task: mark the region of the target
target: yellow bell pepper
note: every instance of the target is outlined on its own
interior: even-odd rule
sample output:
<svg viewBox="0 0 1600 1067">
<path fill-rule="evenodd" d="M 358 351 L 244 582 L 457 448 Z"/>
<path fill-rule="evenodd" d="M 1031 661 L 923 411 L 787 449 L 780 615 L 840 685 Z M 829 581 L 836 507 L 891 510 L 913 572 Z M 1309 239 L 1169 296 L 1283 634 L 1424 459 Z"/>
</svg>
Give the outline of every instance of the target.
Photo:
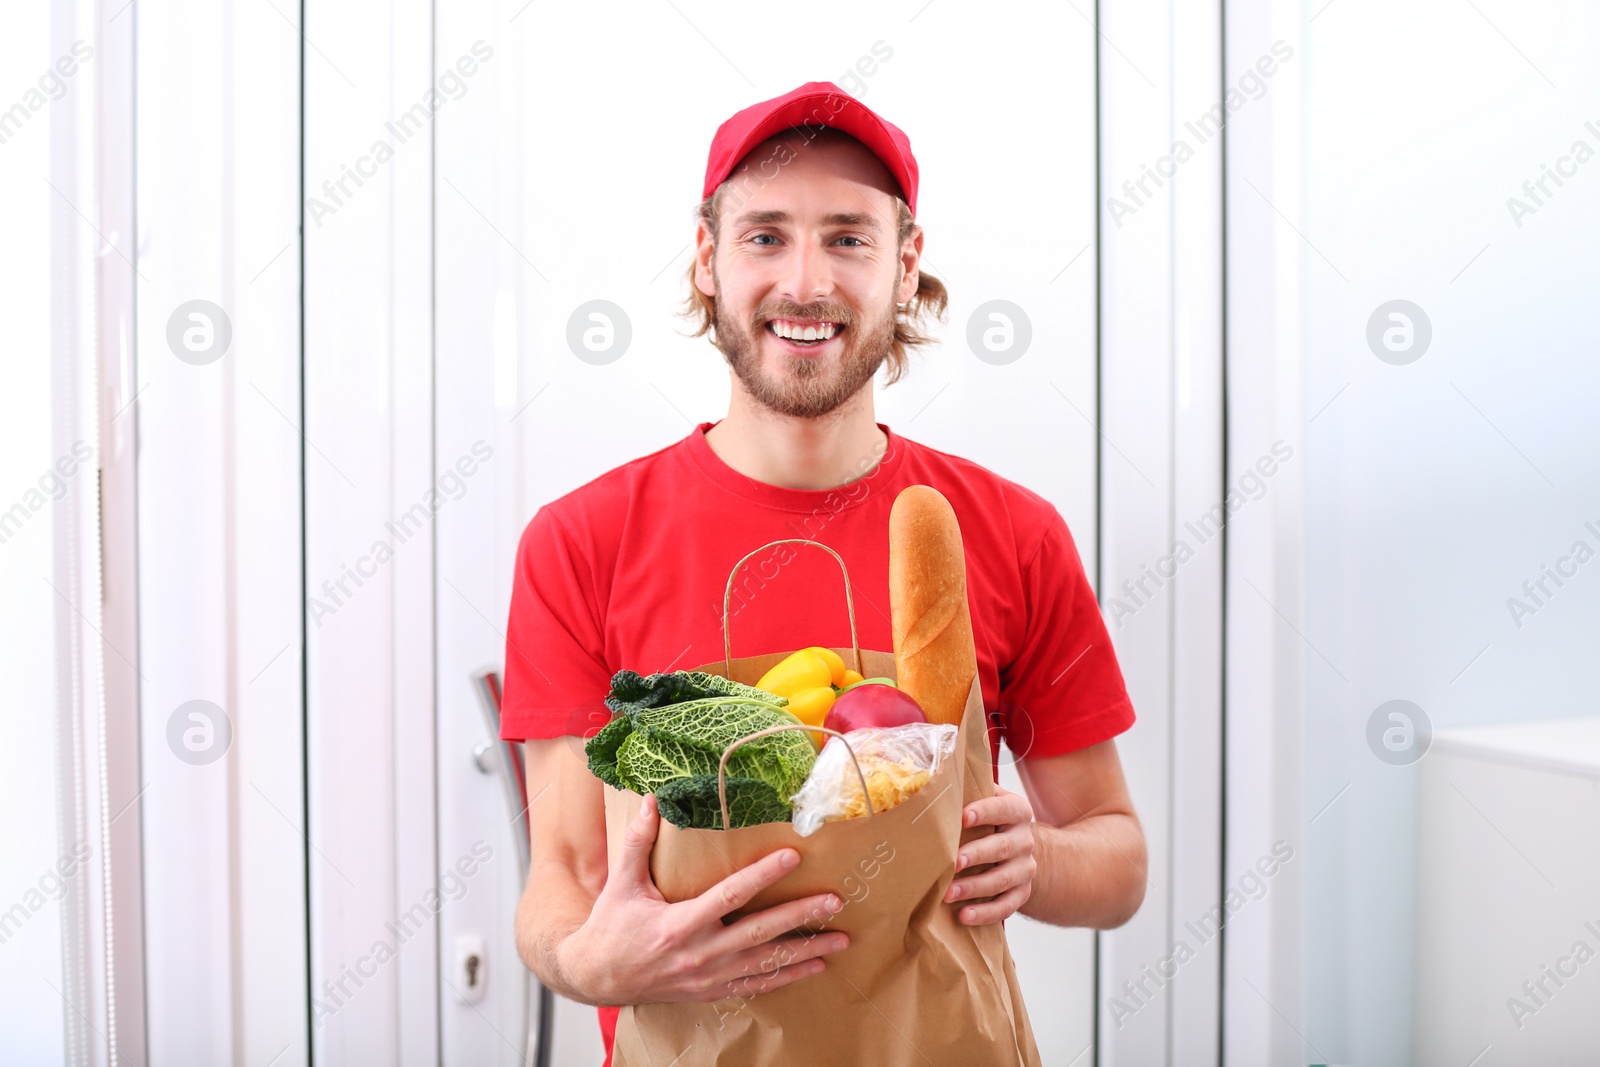
<svg viewBox="0 0 1600 1067">
<path fill-rule="evenodd" d="M 757 683 L 757 687 L 777 695 L 791 698 L 802 690 L 831 685 L 832 673 L 827 662 L 809 649 L 803 649 L 785 658 L 766 672 Z"/>
<path fill-rule="evenodd" d="M 841 680 L 834 683 L 841 688 L 849 686 L 864 680 L 862 674 L 850 669 L 845 669 Z"/>
<path fill-rule="evenodd" d="M 820 646 L 812 646 L 804 650 L 813 653 L 823 660 L 828 666 L 830 673 L 829 684 L 836 686 L 846 684 L 841 680 L 847 672 L 842 657 L 831 649 Z"/>
<path fill-rule="evenodd" d="M 830 685 L 824 685 L 803 690 L 789 697 L 786 709 L 808 725 L 821 726 L 837 697 Z"/>
<path fill-rule="evenodd" d="M 802 690 L 790 696 L 786 708 L 804 723 L 811 726 L 822 726 L 837 696 L 830 684 Z M 828 736 L 820 733 L 807 733 L 815 748 L 820 749 Z"/>
</svg>

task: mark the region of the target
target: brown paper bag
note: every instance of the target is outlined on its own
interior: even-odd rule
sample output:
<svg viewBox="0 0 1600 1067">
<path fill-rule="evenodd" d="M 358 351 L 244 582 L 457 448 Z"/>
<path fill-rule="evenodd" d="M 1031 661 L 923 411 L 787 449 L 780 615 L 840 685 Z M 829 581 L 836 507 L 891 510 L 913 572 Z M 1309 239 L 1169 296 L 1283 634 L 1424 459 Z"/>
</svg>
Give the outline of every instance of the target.
<svg viewBox="0 0 1600 1067">
<path fill-rule="evenodd" d="M 720 1067 L 794 1064 L 870 1064 L 876 1067 L 1038 1066 L 1040 1062 L 1002 925 L 967 927 L 956 919 L 957 906 L 942 901 L 953 878 L 959 843 L 993 831 L 986 827 L 962 830 L 963 806 L 995 792 L 979 682 L 974 678 L 953 755 L 913 797 L 881 814 L 827 823 L 810 837 L 801 838 L 787 822 L 722 831 L 679 828 L 663 821 L 650 863 L 654 880 L 668 902 L 695 897 L 734 871 L 783 846 L 796 848 L 801 864 L 736 915 L 831 889 L 845 904 L 844 909 L 807 927 L 818 932 L 841 929 L 850 936 L 850 947 L 827 956 L 825 971 L 769 993 L 730 997 L 714 1003 L 649 1004 L 622 1008 L 614 1048 L 614 1067 Z M 606 786 L 608 850 L 614 854 L 643 797 Z M 719 661 L 698 669 L 753 684 L 785 653 Z M 866 677 L 894 676 L 893 656 L 888 652 L 835 648 Z"/>
</svg>

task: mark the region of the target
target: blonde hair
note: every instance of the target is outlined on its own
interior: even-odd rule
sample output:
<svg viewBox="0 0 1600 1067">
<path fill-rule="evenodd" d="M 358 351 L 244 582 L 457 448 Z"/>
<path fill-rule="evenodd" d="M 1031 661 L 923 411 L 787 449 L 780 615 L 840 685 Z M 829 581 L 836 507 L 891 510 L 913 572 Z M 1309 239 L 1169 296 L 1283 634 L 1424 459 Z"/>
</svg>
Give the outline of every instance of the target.
<svg viewBox="0 0 1600 1067">
<path fill-rule="evenodd" d="M 896 309 L 893 341 L 885 362 L 887 369 L 885 384 L 892 384 L 901 378 L 908 368 L 910 350 L 930 343 L 935 339 L 921 332 L 922 319 L 930 315 L 944 322 L 948 305 L 948 293 L 944 283 L 924 270 L 919 270 L 917 290 L 910 300 Z M 715 343 L 716 298 L 703 293 L 695 283 L 697 258 L 692 258 L 687 272 L 689 291 L 680 314 L 699 327 L 687 336 L 698 337 L 711 333 L 711 342 Z M 697 219 L 705 224 L 715 248 L 723 196 L 731 185 L 725 180 L 697 209 Z M 902 248 L 911 235 L 916 222 L 904 199 L 895 196 L 897 248 Z M 848 136 L 826 127 L 825 132 Z"/>
</svg>

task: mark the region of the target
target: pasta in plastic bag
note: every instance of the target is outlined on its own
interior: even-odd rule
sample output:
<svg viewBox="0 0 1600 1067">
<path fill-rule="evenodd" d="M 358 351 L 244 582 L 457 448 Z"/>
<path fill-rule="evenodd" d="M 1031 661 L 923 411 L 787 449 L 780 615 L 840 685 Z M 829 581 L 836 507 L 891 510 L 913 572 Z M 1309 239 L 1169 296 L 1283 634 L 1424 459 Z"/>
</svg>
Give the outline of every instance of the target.
<svg viewBox="0 0 1600 1067">
<path fill-rule="evenodd" d="M 904 801 L 925 785 L 954 750 L 958 727 L 951 724 L 914 723 L 892 727 L 866 727 L 846 733 L 866 780 L 874 811 L 880 813 Z M 792 798 L 793 810 L 792 823 L 799 836 L 807 837 L 828 821 L 866 816 L 867 811 L 856 769 L 842 740 L 830 736 L 799 792 Z"/>
</svg>

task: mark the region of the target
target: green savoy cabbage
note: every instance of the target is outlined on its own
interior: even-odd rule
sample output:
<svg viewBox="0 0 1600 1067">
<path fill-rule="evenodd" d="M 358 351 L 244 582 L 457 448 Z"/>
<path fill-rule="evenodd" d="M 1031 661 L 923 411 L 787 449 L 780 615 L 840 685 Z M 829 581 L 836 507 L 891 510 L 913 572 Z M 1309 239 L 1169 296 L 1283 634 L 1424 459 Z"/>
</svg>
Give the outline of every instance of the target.
<svg viewBox="0 0 1600 1067">
<path fill-rule="evenodd" d="M 680 827 L 720 828 L 721 818 L 716 789 L 717 768 L 723 752 L 734 742 L 771 726 L 799 723 L 797 718 L 783 708 L 783 698 L 703 672 L 680 672 L 643 677 L 623 670 L 615 676 L 607 703 L 618 715 L 585 744 L 589 767 L 598 778 L 615 788 L 656 794 L 662 816 Z M 730 815 L 734 828 L 791 818 L 790 800 L 809 775 L 816 753 L 805 731 L 792 731 L 763 738 L 739 747 L 728 761 Z"/>
<path fill-rule="evenodd" d="M 717 775 L 708 774 L 676 778 L 662 786 L 656 795 L 663 818 L 681 827 L 705 829 L 723 829 L 722 824 Z M 766 822 L 789 821 L 792 809 L 766 782 L 749 778 L 728 776 L 726 786 L 731 823 L 736 828 Z"/>
</svg>

